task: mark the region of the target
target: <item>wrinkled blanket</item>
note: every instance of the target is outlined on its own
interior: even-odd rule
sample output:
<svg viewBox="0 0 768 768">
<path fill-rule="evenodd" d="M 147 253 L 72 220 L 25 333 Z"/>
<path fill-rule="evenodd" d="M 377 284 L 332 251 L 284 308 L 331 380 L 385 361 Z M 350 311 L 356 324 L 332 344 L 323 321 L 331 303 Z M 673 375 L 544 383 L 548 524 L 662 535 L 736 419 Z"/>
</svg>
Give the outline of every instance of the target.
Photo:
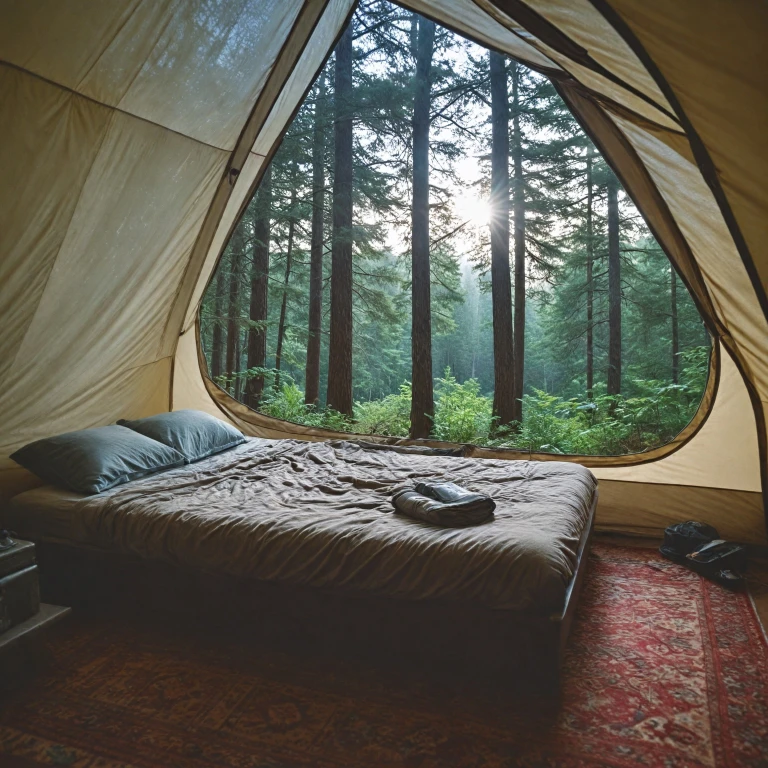
<svg viewBox="0 0 768 768">
<path fill-rule="evenodd" d="M 559 610 L 575 567 L 578 542 L 587 522 L 596 481 L 588 469 L 573 463 L 489 460 L 371 450 L 352 443 L 249 439 L 244 445 L 210 458 L 74 501 L 66 518 L 67 540 L 193 567 L 272 581 L 373 593 L 403 598 L 467 601 L 499 609 Z M 494 522 L 462 529 L 439 528 L 394 514 L 389 499 L 396 491 L 422 481 L 453 481 L 470 490 L 491 495 L 497 504 Z M 30 511 L 41 496 L 38 489 L 17 496 L 9 512 L 18 535 L 45 538 L 45 510 Z M 56 510 L 57 538 L 62 538 L 62 509 Z M 33 520 L 36 530 L 25 530 L 25 521 Z"/>
<path fill-rule="evenodd" d="M 413 488 L 407 488 L 396 492 L 392 498 L 392 503 L 396 511 L 409 517 L 442 526 L 459 528 L 487 523 L 494 519 L 495 502 L 487 495 L 470 492 L 453 483 L 428 483 L 420 482 Z"/>
</svg>

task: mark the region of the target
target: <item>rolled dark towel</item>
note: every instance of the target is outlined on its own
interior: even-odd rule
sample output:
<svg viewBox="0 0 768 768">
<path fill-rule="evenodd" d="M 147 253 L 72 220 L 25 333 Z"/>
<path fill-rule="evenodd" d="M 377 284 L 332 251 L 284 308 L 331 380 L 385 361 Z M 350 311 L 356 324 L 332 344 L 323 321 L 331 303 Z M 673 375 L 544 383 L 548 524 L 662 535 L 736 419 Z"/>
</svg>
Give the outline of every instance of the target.
<svg viewBox="0 0 768 768">
<path fill-rule="evenodd" d="M 413 488 L 402 489 L 394 494 L 391 501 L 397 512 L 407 516 L 445 527 L 464 527 L 482 524 L 494 519 L 495 502 L 485 494 L 474 493 L 452 483 L 419 483 Z"/>
</svg>

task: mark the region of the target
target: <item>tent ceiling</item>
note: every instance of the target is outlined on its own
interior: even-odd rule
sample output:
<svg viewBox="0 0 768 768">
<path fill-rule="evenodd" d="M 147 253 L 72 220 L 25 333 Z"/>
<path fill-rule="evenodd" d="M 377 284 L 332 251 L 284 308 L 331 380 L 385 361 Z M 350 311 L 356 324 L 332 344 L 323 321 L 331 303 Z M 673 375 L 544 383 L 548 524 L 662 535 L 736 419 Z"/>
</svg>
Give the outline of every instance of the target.
<svg viewBox="0 0 768 768">
<path fill-rule="evenodd" d="M 282 132 L 351 11 L 352 0 L 69 0 L 0 0 L 0 233 L 0 306 L 4 331 L 0 343 L 0 455 L 40 436 L 162 410 L 172 402 L 217 407 L 198 370 L 192 333 L 198 302 L 239 212 Z M 484 0 L 405 0 L 403 4 L 549 74 L 620 176 L 677 267 L 731 361 L 734 375 L 723 375 L 716 400 L 752 404 L 753 420 L 722 420 L 690 438 L 699 459 L 745 440 L 754 459 L 729 475 L 726 455 L 719 490 L 749 493 L 766 485 L 766 416 L 768 412 L 768 187 L 764 136 L 768 118 L 768 70 L 764 42 L 768 26 L 768 5 L 745 0 L 723 3 L 712 0 Z M 694 487 L 702 474 L 681 452 L 658 460 L 665 483 Z M 639 468 L 627 467 L 604 482 L 647 484 Z M 241 422 L 252 432 L 283 429 L 246 413 Z M 237 419 L 234 403 L 217 403 Z M 622 501 L 620 517 L 633 507 Z"/>
</svg>

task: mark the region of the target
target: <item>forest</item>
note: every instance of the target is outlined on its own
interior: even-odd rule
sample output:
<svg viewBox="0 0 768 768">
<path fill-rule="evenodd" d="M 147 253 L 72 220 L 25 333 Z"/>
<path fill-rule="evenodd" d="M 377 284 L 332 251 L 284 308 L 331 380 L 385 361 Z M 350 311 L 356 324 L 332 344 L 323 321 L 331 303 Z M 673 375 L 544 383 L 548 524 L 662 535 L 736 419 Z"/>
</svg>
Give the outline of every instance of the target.
<svg viewBox="0 0 768 768">
<path fill-rule="evenodd" d="M 402 436 L 584 455 L 617 455 L 642 451 L 668 442 L 686 426 L 698 408 L 709 372 L 710 339 L 693 300 L 611 169 L 572 116 L 549 79 L 387 0 L 362 0 L 293 119 L 234 230 L 200 307 L 200 339 L 211 379 L 248 407 L 281 419 L 357 433 Z"/>
</svg>

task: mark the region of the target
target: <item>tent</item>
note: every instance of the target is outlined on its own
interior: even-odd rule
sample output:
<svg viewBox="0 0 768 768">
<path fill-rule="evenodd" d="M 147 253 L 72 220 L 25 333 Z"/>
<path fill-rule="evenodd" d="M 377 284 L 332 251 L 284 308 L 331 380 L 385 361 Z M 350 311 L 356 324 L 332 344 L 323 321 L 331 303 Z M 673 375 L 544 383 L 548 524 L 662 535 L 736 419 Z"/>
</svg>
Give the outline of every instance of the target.
<svg viewBox="0 0 768 768">
<path fill-rule="evenodd" d="M 240 405 L 211 383 L 201 368 L 196 328 L 198 304 L 234 224 L 285 129 L 353 9 L 351 0 L 0 0 L 0 486 L 5 497 L 36 482 L 6 458 L 18 446 L 43 436 L 177 408 L 198 408 L 228 418 L 250 435 L 318 439 L 334 435 L 267 418 Z M 673 520 L 705 519 L 730 538 L 766 543 L 768 374 L 768 154 L 764 148 L 768 116 L 768 5 L 758 0 L 403 0 L 404 5 L 547 74 L 617 173 L 696 301 L 713 337 L 712 373 L 702 406 L 691 425 L 670 445 L 637 456 L 577 458 L 600 478 L 599 527 L 626 532 L 655 532 Z M 520 453 L 476 449 L 475 454 L 520 458 Z"/>
</svg>

